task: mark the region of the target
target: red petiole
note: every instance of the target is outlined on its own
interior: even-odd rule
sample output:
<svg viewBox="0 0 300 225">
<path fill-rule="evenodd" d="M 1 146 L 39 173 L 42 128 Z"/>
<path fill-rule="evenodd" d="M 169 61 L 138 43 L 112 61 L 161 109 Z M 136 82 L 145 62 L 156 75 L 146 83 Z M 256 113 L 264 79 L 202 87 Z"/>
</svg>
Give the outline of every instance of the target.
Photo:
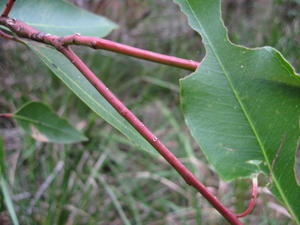
<svg viewBox="0 0 300 225">
<path fill-rule="evenodd" d="M 19 37 L 36 41 L 53 46 L 70 60 L 74 65 L 89 81 L 108 102 L 142 135 L 179 173 L 187 183 L 197 189 L 232 225 L 242 225 L 242 222 L 238 218 L 246 215 L 252 210 L 255 203 L 256 197 L 257 182 L 253 182 L 252 195 L 248 208 L 242 214 L 236 214 L 232 212 L 221 203 L 178 159 L 139 119 L 112 93 L 105 85 L 69 47 L 70 44 L 83 45 L 99 49 L 104 49 L 144 59 L 191 70 L 196 70 L 200 63 L 195 61 L 178 58 L 148 51 L 128 46 L 99 38 L 95 37 L 82 36 L 78 34 L 62 37 L 44 33 L 39 31 L 25 23 L 8 17 L 9 12 L 13 5 L 14 1 L 8 1 L 0 19 L 0 24 L 7 27 Z M 0 36 L 14 40 L 19 40 L 1 31 Z M 8 117 L 12 114 L 1 114 L 2 117 Z"/>
</svg>

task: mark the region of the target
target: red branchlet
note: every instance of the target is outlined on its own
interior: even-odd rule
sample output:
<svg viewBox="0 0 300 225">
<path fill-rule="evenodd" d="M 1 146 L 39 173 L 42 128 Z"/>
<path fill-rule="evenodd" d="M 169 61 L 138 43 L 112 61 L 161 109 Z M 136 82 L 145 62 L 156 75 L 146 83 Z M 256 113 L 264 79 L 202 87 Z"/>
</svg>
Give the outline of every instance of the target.
<svg viewBox="0 0 300 225">
<path fill-rule="evenodd" d="M 1 15 L 3 17 L 7 17 L 9 14 L 15 2 L 15 0 L 8 0 L 4 9 Z"/>
<path fill-rule="evenodd" d="M 9 27 L 13 31 L 20 37 L 26 38 L 40 42 L 49 44 L 53 45 L 57 45 L 57 44 L 66 46 L 69 45 L 81 45 L 90 47 L 96 49 L 102 49 L 115 52 L 134 57 L 146 60 L 177 67 L 193 71 L 195 71 L 200 64 L 200 62 L 195 61 L 162 54 L 142 49 L 137 48 L 122 44 L 96 37 L 84 36 L 79 35 L 81 34 L 75 34 L 67 36 L 59 36 L 47 34 L 38 31 L 34 28 L 21 21 L 10 18 L 4 17 L 0 18 L 0 24 Z"/>
<path fill-rule="evenodd" d="M 255 206 L 257 197 L 257 193 L 258 183 L 257 177 L 256 177 L 252 179 L 252 185 L 251 198 L 249 202 L 248 207 L 245 211 L 239 214 L 237 214 L 235 215 L 239 218 L 244 217 L 251 213 L 251 212 Z"/>
<path fill-rule="evenodd" d="M 112 106 L 134 127 L 155 149 L 173 166 L 184 179 L 186 183 L 194 187 L 216 208 L 231 224 L 236 225 L 240 225 L 242 224 L 237 218 L 235 214 L 228 209 L 211 193 L 208 190 L 177 158 L 147 127 L 114 95 L 105 85 L 86 65 L 70 48 L 63 48 L 59 50 L 76 66 L 76 67 L 91 83 Z"/>
<path fill-rule="evenodd" d="M 78 35 L 74 35 L 63 37 L 43 33 L 20 21 L 4 17 L 0 17 L 0 24 L 1 24 L 9 28 L 20 37 L 30 39 L 54 46 L 59 51 L 65 55 L 99 92 L 136 130 L 173 166 L 184 179 L 186 183 L 196 188 L 232 225 L 243 225 L 238 219 L 238 216 L 225 207 L 213 194 L 209 192 L 207 188 L 188 170 L 178 159 L 154 134 L 129 110 L 105 85 L 86 65 L 68 46 L 70 44 L 82 44 L 96 48 L 105 48 L 109 49 L 109 47 L 103 47 L 103 41 L 101 42 L 98 38 L 86 37 Z M 134 52 L 138 52 L 135 48 L 116 45 L 115 49 L 119 49 L 119 52 L 126 54 Z M 139 50 L 140 53 L 135 55 L 146 58 L 146 54 L 140 54 L 145 50 Z M 195 70 L 199 63 L 190 61 Z M 174 64 L 174 65 L 182 67 L 182 63 Z M 170 60 L 168 60 L 163 63 L 170 64 Z M 127 53 L 121 51 L 127 48 Z M 185 62 L 183 68 L 187 68 Z M 112 43 L 104 41 L 110 45 Z M 156 60 L 160 62 L 160 59 L 156 58 Z M 175 61 L 179 58 L 174 57 Z M 191 70 L 192 67 L 187 67 Z"/>
<path fill-rule="evenodd" d="M 108 40 L 100 38 L 95 37 L 83 36 L 76 34 L 65 37 L 64 42 L 66 44 L 86 45 L 95 49 L 102 49 L 123 54 L 126 55 L 138 58 L 156 62 L 181 68 L 193 71 L 195 71 L 200 64 L 200 62 L 195 61 L 162 54 L 142 49 L 137 48 Z"/>
<path fill-rule="evenodd" d="M 11 113 L 1 113 L 0 115 L 0 119 L 1 117 L 6 118 L 12 118 L 13 116 L 13 114 Z"/>
</svg>

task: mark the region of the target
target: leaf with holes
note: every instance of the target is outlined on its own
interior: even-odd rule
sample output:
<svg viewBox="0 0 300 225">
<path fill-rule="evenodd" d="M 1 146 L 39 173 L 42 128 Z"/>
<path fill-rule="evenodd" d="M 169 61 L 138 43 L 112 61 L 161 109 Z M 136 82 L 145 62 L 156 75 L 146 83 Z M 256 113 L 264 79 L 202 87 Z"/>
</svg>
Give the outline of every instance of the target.
<svg viewBox="0 0 300 225">
<path fill-rule="evenodd" d="M 15 118 L 24 131 L 32 136 L 35 140 L 42 142 L 63 143 L 67 144 L 68 143 L 80 142 L 88 139 L 82 134 L 74 128 L 65 120 L 60 118 L 46 105 L 42 103 L 38 102 L 29 102 L 20 108 L 17 112 L 13 114 L 13 118 Z"/>
<path fill-rule="evenodd" d="M 83 35 L 103 37 L 107 35 L 113 29 L 117 26 L 112 22 L 105 18 L 88 12 L 84 10 L 80 9 L 65 1 L 59 0 L 17 0 L 11 12 L 10 16 L 17 19 L 21 20 L 41 31 L 57 35 L 69 35 L 75 33 L 80 33 Z M 6 3 L 6 0 L 0 0 L 0 10 L 2 11 Z"/>
<path fill-rule="evenodd" d="M 224 179 L 229 180 L 241 177 L 249 177 L 263 171 L 271 180 L 270 185 L 273 192 L 287 207 L 296 221 L 300 224 L 300 188 L 297 183 L 294 171 L 296 149 L 299 138 L 300 92 L 300 77 L 278 51 L 270 47 L 251 49 L 235 45 L 229 41 L 227 31 L 221 19 L 221 5 L 219 0 L 174 0 L 180 5 L 181 9 L 187 16 L 191 27 L 201 34 L 206 50 L 206 56 L 197 71 L 180 82 L 181 88 L 182 106 L 187 124 L 196 140 L 209 161 Z"/>
</svg>

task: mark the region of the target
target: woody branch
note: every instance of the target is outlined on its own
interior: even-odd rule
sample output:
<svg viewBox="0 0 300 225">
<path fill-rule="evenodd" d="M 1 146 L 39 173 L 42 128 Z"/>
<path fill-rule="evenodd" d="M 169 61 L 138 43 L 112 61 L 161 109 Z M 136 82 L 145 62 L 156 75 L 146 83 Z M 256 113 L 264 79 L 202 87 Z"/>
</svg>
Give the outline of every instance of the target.
<svg viewBox="0 0 300 225">
<path fill-rule="evenodd" d="M 23 22 L 15 19 L 4 16 L 0 17 L 0 24 L 7 27 L 19 37 L 36 41 L 53 46 L 54 47 L 68 58 L 110 104 L 157 150 L 178 172 L 184 179 L 186 183 L 196 188 L 232 225 L 239 225 L 243 224 L 237 218 L 245 215 L 235 214 L 228 209 L 212 194 L 208 190 L 178 159 L 142 122 L 108 89 L 105 85 L 86 65 L 70 48 L 69 45 L 75 44 L 79 45 L 83 45 L 95 48 L 109 48 L 107 47 L 103 47 L 103 39 L 93 37 L 81 36 L 78 34 L 67 36 L 59 36 L 43 33 Z M 181 59 L 179 63 L 177 61 L 178 58 L 174 57 L 170 57 L 170 58 L 162 63 L 169 64 L 176 62 L 174 65 L 180 67 L 188 69 L 196 68 L 200 63 L 194 61 Z M 166 59 L 166 56 L 157 53 L 153 53 L 154 57 L 158 56 Z M 120 49 L 125 47 L 121 45 L 117 45 Z M 106 45 L 112 43 L 105 41 Z M 127 49 L 129 53 L 132 48 Z M 146 50 L 140 50 L 141 53 Z M 139 50 L 134 48 L 134 51 Z M 156 58 L 159 62 L 161 60 Z"/>
</svg>

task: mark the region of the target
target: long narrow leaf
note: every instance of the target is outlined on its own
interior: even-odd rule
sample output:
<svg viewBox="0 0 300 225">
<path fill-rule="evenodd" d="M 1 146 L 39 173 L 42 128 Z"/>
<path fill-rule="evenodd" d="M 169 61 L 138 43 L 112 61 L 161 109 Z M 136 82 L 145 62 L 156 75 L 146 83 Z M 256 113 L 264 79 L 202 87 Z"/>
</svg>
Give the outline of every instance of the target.
<svg viewBox="0 0 300 225">
<path fill-rule="evenodd" d="M 149 153 L 156 154 L 156 152 L 153 148 L 132 126 L 114 109 L 77 69 L 74 65 L 65 58 L 62 54 L 55 50 L 51 48 L 41 45 L 33 44 L 27 41 L 27 44 L 46 65 L 52 70 L 54 74 L 66 84 L 74 93 L 96 113 L 105 120 L 117 129 L 127 137 L 134 143 L 143 149 L 148 151 Z"/>
</svg>

